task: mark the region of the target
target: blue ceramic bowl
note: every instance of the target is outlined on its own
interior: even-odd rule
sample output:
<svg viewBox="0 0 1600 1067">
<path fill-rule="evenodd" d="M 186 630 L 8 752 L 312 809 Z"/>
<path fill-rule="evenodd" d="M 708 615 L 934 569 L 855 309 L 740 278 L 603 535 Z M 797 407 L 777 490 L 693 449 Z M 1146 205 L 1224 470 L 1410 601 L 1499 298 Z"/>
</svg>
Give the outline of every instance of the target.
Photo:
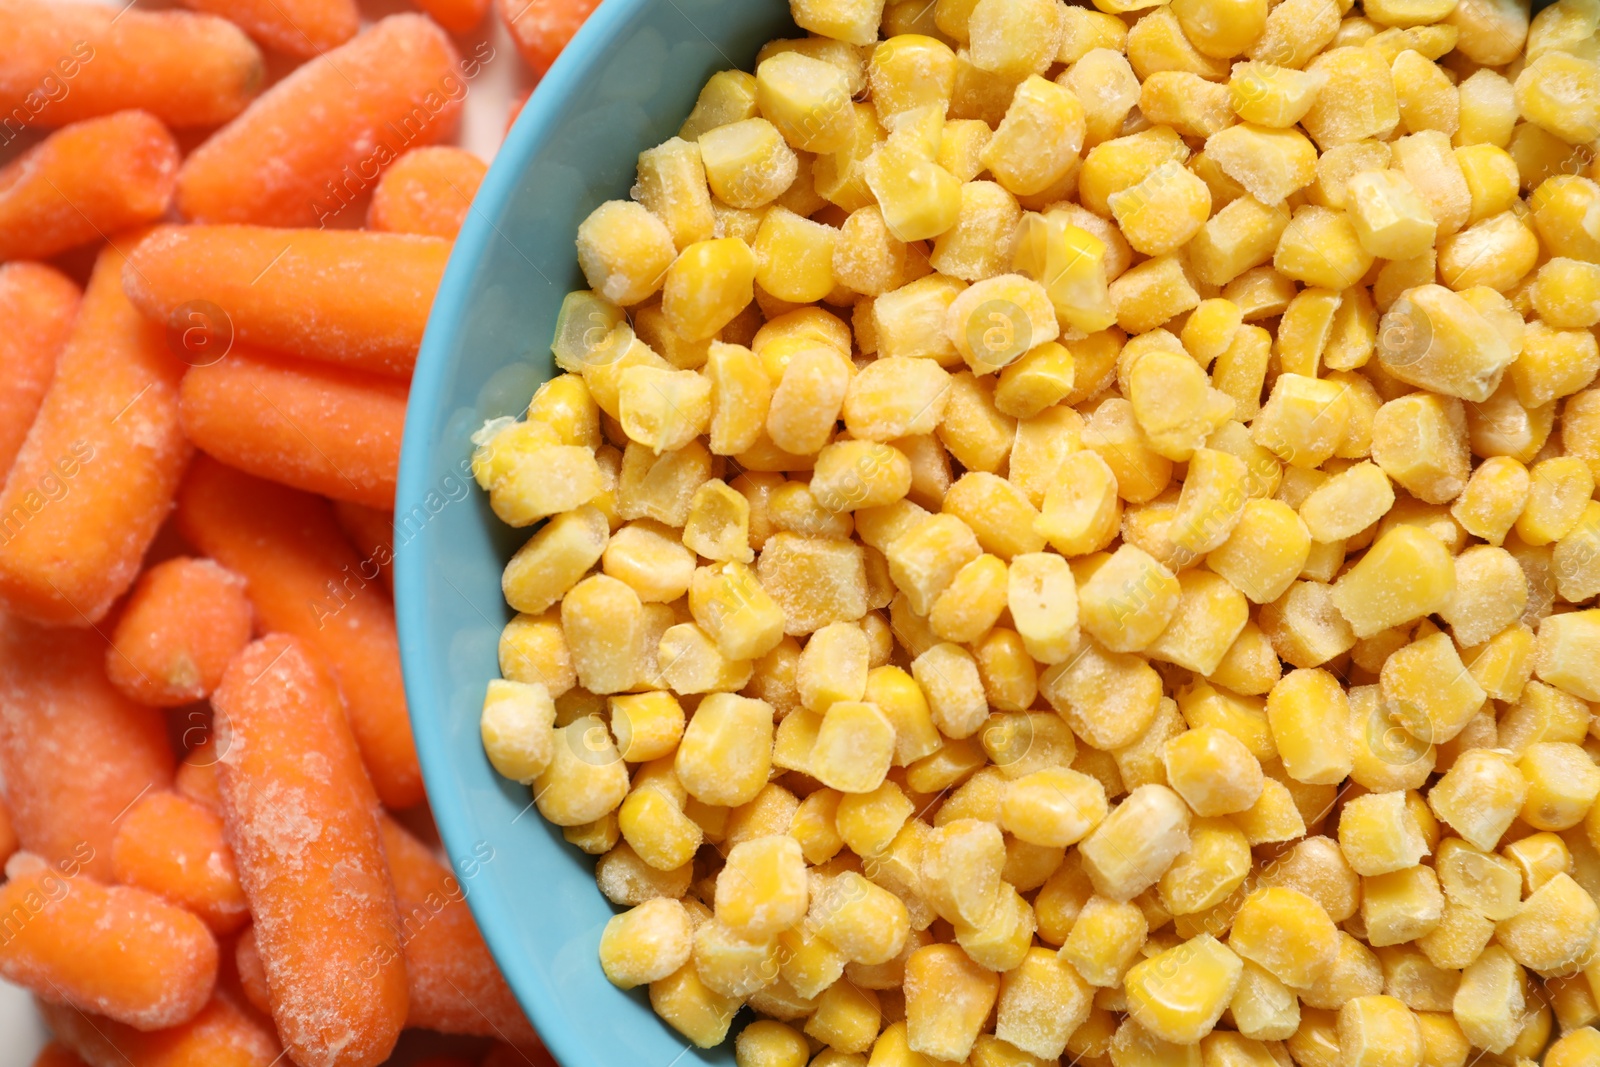
<svg viewBox="0 0 1600 1067">
<path fill-rule="evenodd" d="M 597 962 L 598 936 L 614 910 L 595 888 L 592 860 L 572 847 L 532 809 L 529 790 L 497 776 L 483 754 L 477 724 L 486 683 L 497 676 L 497 637 L 511 614 L 500 592 L 501 569 L 526 535 L 498 523 L 469 476 L 470 435 L 489 418 L 519 413 L 553 371 L 550 342 L 562 297 L 586 284 L 576 265 L 574 238 L 580 221 L 602 201 L 628 197 L 639 152 L 675 135 L 709 75 L 728 68 L 749 69 L 762 42 L 795 33 L 785 0 L 605 0 L 534 93 L 486 178 L 456 245 L 434 307 L 411 392 L 397 502 L 397 605 L 407 698 L 433 811 L 477 922 L 518 997 L 556 1058 L 567 1067 L 668 1067 L 672 1064 L 733 1063 L 730 1052 L 695 1050 L 654 1016 L 642 991 L 624 995 L 606 981 Z"/>
</svg>

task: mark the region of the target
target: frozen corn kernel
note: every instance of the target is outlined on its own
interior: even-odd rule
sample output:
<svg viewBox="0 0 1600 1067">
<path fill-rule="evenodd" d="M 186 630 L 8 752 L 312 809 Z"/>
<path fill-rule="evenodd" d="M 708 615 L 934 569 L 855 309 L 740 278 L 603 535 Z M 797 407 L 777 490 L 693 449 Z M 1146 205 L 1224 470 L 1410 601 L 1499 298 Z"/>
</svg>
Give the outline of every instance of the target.
<svg viewBox="0 0 1600 1067">
<path fill-rule="evenodd" d="M 1593 805 L 1595 797 L 1600 795 L 1600 768 L 1596 768 L 1592 759 L 1576 743 L 1543 742 L 1530 745 L 1517 764 L 1529 788 L 1522 810 L 1523 821 L 1540 830 L 1554 831 L 1576 826 Z"/>
<path fill-rule="evenodd" d="M 1241 184 L 1254 199 L 1265 205 L 1277 205 L 1294 192 L 1310 184 L 1316 177 L 1316 147 L 1298 130 L 1242 123 L 1220 131 L 1206 140 L 1205 153 L 1229 176 Z"/>
<path fill-rule="evenodd" d="M 1412 1010 L 1398 999 L 1385 995 L 1367 995 L 1350 1000 L 1339 1008 L 1337 1030 L 1342 1065 L 1350 1067 L 1397 1067 L 1423 1064 L 1424 1045 L 1422 1031 Z"/>
<path fill-rule="evenodd" d="M 687 911 L 678 900 L 655 898 L 609 920 L 601 936 L 599 952 L 601 964 L 607 978 L 621 989 L 629 989 L 668 978 L 689 962 L 692 949 L 690 922 Z"/>
<path fill-rule="evenodd" d="M 907 1044 L 912 1051 L 933 1059 L 962 1061 L 966 1059 L 995 1004 L 999 991 L 999 976 L 973 962 L 959 946 L 945 944 L 922 947 L 907 960 L 905 988 Z"/>
<path fill-rule="evenodd" d="M 1261 795 L 1263 779 L 1258 761 L 1238 739 L 1216 726 L 1190 730 L 1167 742 L 1162 755 L 1169 785 L 1181 795 L 1195 813 L 1203 817 L 1225 815 L 1248 810 Z"/>
<path fill-rule="evenodd" d="M 550 762 L 533 783 L 534 796 L 541 814 L 557 826 L 578 826 L 594 822 L 616 809 L 628 793 L 628 774 L 607 728 L 599 717 L 583 716 L 556 730 Z"/>
<path fill-rule="evenodd" d="M 1086 124 L 1085 145 L 1092 146 L 1119 135 L 1131 110 L 1141 99 L 1141 89 L 1139 79 L 1122 52 L 1099 47 L 1088 52 L 1057 78 L 1057 83 L 1071 90 L 1083 104 Z"/>
<path fill-rule="evenodd" d="M 1338 831 L 1340 848 L 1353 870 L 1364 877 L 1384 874 L 1414 866 L 1429 851 L 1420 828 L 1406 806 L 1404 792 L 1384 792 L 1367 794 L 1347 801 L 1341 811 Z"/>
<path fill-rule="evenodd" d="M 671 329 L 686 342 L 698 342 L 712 339 L 750 303 L 758 269 L 756 256 L 742 239 L 730 238 L 699 241 L 684 248 L 667 272 L 664 283 L 662 310 Z"/>
<path fill-rule="evenodd" d="M 1192 1045 L 1211 1032 L 1237 989 L 1243 965 L 1239 957 L 1209 934 L 1202 934 L 1134 965 L 1124 980 L 1131 1017 L 1152 1034 L 1175 1043 Z"/>
<path fill-rule="evenodd" d="M 950 922 L 978 926 L 991 919 L 998 902 L 1002 883 L 1000 875 L 1005 861 L 1004 843 L 999 828 L 991 823 L 968 819 L 956 819 L 938 827 L 927 835 L 922 847 L 919 878 L 923 896 L 939 915 Z"/>
<path fill-rule="evenodd" d="M 1034 74 L 1018 86 L 1003 120 L 981 155 L 982 161 L 1000 184 L 1019 197 L 1042 192 L 1061 180 L 1078 161 L 1086 130 L 1084 109 L 1074 92 Z M 1005 3 L 1009 0 L 989 0 L 993 3 Z"/>
<path fill-rule="evenodd" d="M 750 802 L 766 783 L 772 750 L 772 708 L 764 702 L 725 693 L 713 693 L 704 698 L 689 721 L 673 762 L 679 779 L 690 795 L 705 803 L 731 807 Z"/>
<path fill-rule="evenodd" d="M 1496 940 L 1519 964 L 1541 973 L 1560 972 L 1582 962 L 1588 955 L 1596 932 L 1600 927 L 1600 913 L 1591 897 L 1566 872 L 1556 874 L 1524 900 L 1515 916 L 1497 925 Z"/>
<path fill-rule="evenodd" d="M 1106 817 L 1107 804 L 1103 787 L 1092 778 L 1064 767 L 1055 767 L 1023 775 L 1005 786 L 1000 812 L 1000 822 L 1004 829 L 1020 839 L 1040 846 L 1058 848 L 1075 844 L 1095 829 Z"/>
<path fill-rule="evenodd" d="M 1137 656 L 1108 652 L 1088 641 L 1072 659 L 1051 668 L 1040 678 L 1040 691 L 1073 728 L 1074 732 L 1096 747 L 1108 751 L 1131 742 L 1149 725 L 1159 705 L 1161 686 L 1158 674 Z"/>
<path fill-rule="evenodd" d="M 1527 796 L 1527 783 L 1513 762 L 1503 754 L 1484 749 L 1475 749 L 1462 754 L 1450 769 L 1430 790 L 1427 798 L 1430 809 L 1469 843 L 1484 851 L 1493 851 L 1500 838 L 1520 812 Z"/>
<path fill-rule="evenodd" d="M 752 116 L 743 120 L 730 122 L 702 131 L 698 141 L 708 184 L 716 198 L 735 208 L 754 209 L 768 205 L 792 185 L 798 173 L 799 160 L 776 126 L 765 119 Z"/>
<path fill-rule="evenodd" d="M 1577 527 L 1593 493 L 1593 476 L 1586 462 L 1572 457 L 1553 457 L 1534 464 L 1530 469 L 1530 489 L 1528 499 L 1514 526 L 1518 537 L 1524 544 L 1539 546 L 1558 541 Z"/>
<path fill-rule="evenodd" d="M 1463 970 L 1461 984 L 1453 1000 L 1452 1014 L 1471 1044 L 1492 1052 L 1500 1052 L 1510 1047 L 1520 1031 L 1525 1002 L 1523 990 L 1524 975 L 1520 965 L 1499 945 L 1487 948 Z"/>
<path fill-rule="evenodd" d="M 621 835 L 639 857 L 652 868 L 665 871 L 675 870 L 691 862 L 703 839 L 701 828 L 686 816 L 675 799 L 662 788 L 647 784 L 637 786 L 623 802 L 617 814 Z"/>
<path fill-rule="evenodd" d="M 502 589 L 509 604 L 520 612 L 538 614 L 555 604 L 600 560 L 608 542 L 609 529 L 605 516 L 596 508 L 586 505 L 556 516 L 548 523 L 513 556 L 502 577 Z"/>
<path fill-rule="evenodd" d="M 755 98 L 756 81 L 753 75 L 742 71 L 730 70 L 713 74 L 702 89 L 694 108 L 680 130 L 679 137 L 694 143 L 707 130 L 756 117 L 757 109 Z"/>
<path fill-rule="evenodd" d="M 927 106 L 947 106 L 954 89 L 956 57 L 947 44 L 929 36 L 912 33 L 896 35 L 876 44 L 868 68 L 872 102 L 880 120 L 886 122 L 895 115 Z"/>
<path fill-rule="evenodd" d="M 1349 774 L 1353 759 L 1348 698 L 1332 675 L 1320 669 L 1299 669 L 1285 676 L 1268 694 L 1267 715 L 1285 771 L 1296 781 L 1312 784 L 1334 784 Z"/>
<path fill-rule="evenodd" d="M 880 709 L 868 702 L 841 700 L 832 704 L 824 715 L 810 758 L 810 773 L 825 785 L 845 793 L 870 793 L 881 785 L 892 761 L 895 741 L 893 725 Z"/>
<path fill-rule="evenodd" d="M 489 683 L 480 721 L 480 730 L 486 754 L 498 773 L 522 784 L 531 784 L 550 764 L 556 739 L 553 732 L 556 708 L 543 684 L 498 680 Z"/>
<path fill-rule="evenodd" d="M 726 865 L 717 879 L 715 909 L 717 920 L 739 935 L 753 939 L 773 936 L 795 926 L 806 914 L 808 897 L 805 862 L 797 841 L 785 835 L 774 835 L 742 842 L 729 850 Z"/>
<path fill-rule="evenodd" d="M 1079 846 L 1084 868 L 1100 895 L 1125 902 L 1154 885 L 1189 844 L 1190 812 L 1178 795 L 1162 785 L 1148 784 L 1133 790 Z"/>
<path fill-rule="evenodd" d="M 1228 946 L 1242 958 L 1257 964 L 1288 986 L 1302 990 L 1317 981 L 1333 966 L 1338 950 L 1338 932 L 1320 903 L 1303 893 L 1283 887 L 1266 887 L 1249 894 L 1233 921 Z"/>
<path fill-rule="evenodd" d="M 1600 68 L 1589 59 L 1559 51 L 1550 51 L 1537 56 L 1522 69 L 1515 82 L 1516 104 L 1522 117 L 1570 144 L 1586 144 L 1600 136 Z"/>
<path fill-rule="evenodd" d="M 1252 440 L 1270 450 L 1285 462 L 1299 468 L 1316 468 L 1332 456 L 1347 433 L 1350 419 L 1349 404 L 1343 387 L 1335 382 L 1286 372 L 1278 377 L 1268 401 L 1252 424 Z"/>
<path fill-rule="evenodd" d="M 1395 526 L 1381 537 L 1359 562 L 1334 583 L 1334 602 L 1359 637 L 1369 637 L 1390 627 L 1416 619 L 1444 607 L 1454 589 L 1454 566 L 1447 549 L 1431 534 L 1417 527 Z"/>
<path fill-rule="evenodd" d="M 963 567 L 936 601 L 928 619 L 933 634 L 945 641 L 956 643 L 974 643 L 993 627 L 1005 609 L 1007 578 L 1007 568 L 1004 561 L 993 555 L 984 555 Z"/>
<path fill-rule="evenodd" d="M 608 201 L 589 215 L 578 229 L 578 252 L 580 264 L 592 288 L 618 305 L 627 306 L 641 303 L 659 290 L 676 256 L 672 235 L 666 225 L 641 204 L 625 201 Z"/>
<path fill-rule="evenodd" d="M 1245 504 L 1243 514 L 1226 540 L 1206 557 L 1206 566 L 1226 579 L 1256 604 L 1269 603 L 1282 595 L 1304 567 L 1312 541 L 1305 525 L 1294 511 L 1280 501 L 1252 499 Z"/>
<path fill-rule="evenodd" d="M 1413 393 L 1385 403 L 1374 417 L 1372 435 L 1372 458 L 1388 476 L 1421 500 L 1439 505 L 1455 499 L 1465 487 L 1469 471 L 1467 422 L 1461 401 L 1428 393 Z"/>
<path fill-rule="evenodd" d="M 754 571 L 744 564 L 731 562 L 699 568 L 694 572 L 689 591 L 690 609 L 696 623 L 711 636 L 724 656 L 731 660 L 753 660 L 770 651 L 783 637 L 785 616 L 782 610 L 762 586 Z"/>
<path fill-rule="evenodd" d="M 852 90 L 844 71 L 832 64 L 794 51 L 775 52 L 761 61 L 756 70 L 756 103 L 763 117 L 773 124 L 792 148 L 802 151 L 823 154 L 839 151 L 847 147 L 853 135 L 853 118 L 850 107 Z"/>
<path fill-rule="evenodd" d="M 1444 743 L 1459 734 L 1484 703 L 1487 696 L 1463 665 L 1449 636 L 1435 632 L 1394 652 L 1383 665 L 1381 677 L 1382 694 L 1386 709 L 1392 712 L 1406 731 L 1426 744 Z"/>
<path fill-rule="evenodd" d="M 1475 470 L 1465 489 L 1452 507 L 1451 513 L 1468 532 L 1495 545 L 1502 543 L 1526 504 L 1531 487 L 1531 481 L 1527 468 L 1514 458 L 1499 456 L 1487 459 Z"/>
<path fill-rule="evenodd" d="M 956 349 L 975 374 L 985 375 L 1005 369 L 1033 348 L 1054 340 L 1060 331 L 1049 294 L 1038 282 L 1019 274 L 1005 274 L 980 281 L 964 291 L 951 303 L 946 317 L 945 330 Z"/>
<path fill-rule="evenodd" d="M 1273 266 L 1285 276 L 1308 285 L 1343 290 L 1359 282 L 1373 263 L 1374 258 L 1361 243 L 1355 226 L 1346 212 L 1312 205 L 1297 209 L 1280 238 L 1273 257 Z"/>
<path fill-rule="evenodd" d="M 1314 490 L 1300 505 L 1299 513 L 1314 541 L 1329 543 L 1349 538 L 1381 519 L 1394 504 L 1395 496 L 1388 478 L 1376 464 L 1364 461 L 1336 474 Z"/>
<path fill-rule="evenodd" d="M 1078 613 L 1080 625 L 1112 652 L 1133 652 L 1147 647 L 1167 627 L 1177 606 L 1180 590 L 1177 580 L 1168 569 L 1137 547 L 1125 543 L 1078 590 Z"/>
<path fill-rule="evenodd" d="M 1060 47 L 1059 7 L 1050 0 L 980 0 L 973 6 L 968 23 L 968 47 L 972 63 L 979 68 L 1007 78 L 1020 79 L 1031 74 L 1042 74 L 1055 60 Z"/>
<path fill-rule="evenodd" d="M 1403 259 L 1423 254 L 1432 247 L 1437 228 L 1427 205 L 1402 172 L 1375 170 L 1361 172 L 1349 180 L 1347 191 L 1350 217 L 1363 248 L 1374 256 L 1386 259 Z"/>
<path fill-rule="evenodd" d="M 833 291 L 836 284 L 832 269 L 838 230 L 803 217 L 780 205 L 774 205 L 763 218 L 752 246 L 755 262 L 754 280 L 763 291 L 781 300 L 801 304 L 819 300 Z"/>
</svg>

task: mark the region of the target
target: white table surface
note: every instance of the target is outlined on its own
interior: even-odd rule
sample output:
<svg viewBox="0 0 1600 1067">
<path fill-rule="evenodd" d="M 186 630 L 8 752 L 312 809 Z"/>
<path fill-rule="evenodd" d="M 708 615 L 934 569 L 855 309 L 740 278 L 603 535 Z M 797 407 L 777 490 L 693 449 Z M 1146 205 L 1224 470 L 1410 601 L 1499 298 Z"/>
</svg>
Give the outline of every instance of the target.
<svg viewBox="0 0 1600 1067">
<path fill-rule="evenodd" d="M 510 100 L 532 81 L 493 10 L 477 34 L 457 39 L 464 53 L 486 38 L 496 51 L 472 84 L 466 99 L 458 143 L 490 162 L 502 139 Z M 49 1037 L 26 992 L 0 980 L 0 1067 L 30 1067 Z M 402 0 L 391 2 L 361 1 L 362 13 L 369 19 L 413 8 Z M 161 8 L 176 4 L 137 0 L 137 7 Z M 94 0 L 112 6 L 122 6 L 127 0 Z M 8 161 L 16 150 L 0 155 L 0 162 Z M 31 143 L 32 139 L 18 141 L 17 150 Z"/>
</svg>

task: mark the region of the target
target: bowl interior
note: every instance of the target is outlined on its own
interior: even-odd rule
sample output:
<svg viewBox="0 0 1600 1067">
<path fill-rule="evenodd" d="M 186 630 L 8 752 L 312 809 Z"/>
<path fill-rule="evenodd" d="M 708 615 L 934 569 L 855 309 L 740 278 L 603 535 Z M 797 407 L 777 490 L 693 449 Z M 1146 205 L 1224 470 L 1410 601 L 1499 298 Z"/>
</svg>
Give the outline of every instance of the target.
<svg viewBox="0 0 1600 1067">
<path fill-rule="evenodd" d="M 483 754 L 477 726 L 485 685 L 497 675 L 498 634 L 512 614 L 500 594 L 500 571 L 529 532 L 509 530 L 494 517 L 470 475 L 471 434 L 489 418 L 518 414 L 553 371 L 549 345 L 561 299 L 586 284 L 576 265 L 574 241 L 580 220 L 604 200 L 628 197 L 639 152 L 675 134 L 708 76 L 721 69 L 749 68 L 762 42 L 795 33 L 784 0 L 606 0 L 551 70 L 527 106 L 492 167 L 457 243 L 435 305 L 414 379 L 402 460 L 396 518 L 398 620 L 411 718 L 436 820 L 479 925 L 514 990 L 556 1057 L 567 1066 L 669 1067 L 673 1063 L 732 1063 L 730 1052 L 695 1050 L 654 1016 L 643 990 L 622 994 L 605 980 L 596 959 L 599 934 L 614 911 L 594 885 L 592 860 L 572 847 L 532 809 L 529 790 L 496 776 Z"/>
</svg>

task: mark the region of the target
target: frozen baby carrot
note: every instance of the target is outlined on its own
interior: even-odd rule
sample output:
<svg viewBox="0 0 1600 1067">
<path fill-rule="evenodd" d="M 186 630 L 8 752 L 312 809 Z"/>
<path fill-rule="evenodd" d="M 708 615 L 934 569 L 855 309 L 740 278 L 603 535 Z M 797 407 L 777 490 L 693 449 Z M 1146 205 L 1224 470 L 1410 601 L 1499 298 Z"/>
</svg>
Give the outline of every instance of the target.
<svg viewBox="0 0 1600 1067">
<path fill-rule="evenodd" d="M 130 298 L 148 317 L 166 325 L 178 309 L 200 299 L 222 308 L 237 341 L 301 357 L 399 377 L 408 376 L 415 361 L 433 298 L 450 255 L 450 242 L 434 238 L 353 231 L 286 230 L 247 226 L 168 226 L 155 229 L 131 252 L 123 281 Z"/>
<path fill-rule="evenodd" d="M 89 1067 L 266 1067 L 283 1062 L 281 1048 L 269 1025 L 252 1017 L 250 1013 L 218 992 L 196 1017 L 181 1026 L 148 1033 L 64 1006 L 41 1003 L 40 1008 L 46 1023 L 59 1040 L 78 1054 Z"/>
<path fill-rule="evenodd" d="M 509 30 L 522 57 L 539 75 L 546 71 L 598 4 L 599 0 L 498 0 L 498 9 Z"/>
<path fill-rule="evenodd" d="M 250 919 L 231 850 L 224 836 L 223 821 L 215 811 L 175 792 L 158 791 L 147 794 L 122 817 L 112 848 L 114 874 L 120 883 L 145 889 L 193 912 L 219 935 L 234 932 Z"/>
<path fill-rule="evenodd" d="M 415 149 L 402 156 L 383 175 L 375 189 L 368 213 L 368 227 L 373 230 L 454 238 L 465 220 L 472 200 L 487 171 L 487 164 L 471 153 L 455 147 L 436 146 Z"/>
<path fill-rule="evenodd" d="M 242 931 L 235 945 L 235 968 L 244 996 L 251 1005 L 263 1014 L 271 1015 L 271 998 L 252 925 Z"/>
<path fill-rule="evenodd" d="M 106 658 L 106 677 L 131 699 L 146 705 L 175 707 L 203 699 L 215 688 L 232 657 L 250 641 L 253 611 L 245 594 L 245 579 L 211 560 L 182 557 L 151 566 L 138 580 L 117 623 Z"/>
<path fill-rule="evenodd" d="M 336 501 L 334 506 L 338 523 L 369 569 L 375 565 L 392 591 L 393 535 L 394 520 L 392 511 L 371 508 L 343 501 Z"/>
<path fill-rule="evenodd" d="M 128 702 L 102 674 L 105 641 L 91 631 L 41 630 L 12 619 L 0 622 L 0 778 L 20 845 L 62 868 L 80 867 L 103 882 L 112 880 L 112 844 L 118 817 L 145 792 L 168 788 L 173 780 L 173 758 L 162 716 Z"/>
<path fill-rule="evenodd" d="M 404 14 L 385 18 L 350 42 L 302 66 L 269 90 L 243 114 L 189 155 L 179 175 L 178 204 L 183 214 L 198 222 L 242 222 L 282 226 L 323 225 L 372 188 L 383 168 L 408 148 L 437 142 L 452 132 L 467 89 L 455 47 L 441 28 L 423 16 Z"/>
<path fill-rule="evenodd" d="M 481 23 L 489 5 L 488 0 L 417 0 L 417 6 L 441 25 L 452 33 L 463 34 L 475 28 Z"/>
<path fill-rule="evenodd" d="M 165 214 L 174 190 L 181 153 L 169 130 L 148 112 L 132 110 L 65 126 L 0 170 L 0 259 L 44 258 L 129 227 L 158 220 Z"/>
<path fill-rule="evenodd" d="M 100 620 L 136 577 L 143 554 L 169 512 L 174 491 L 192 452 L 179 424 L 177 389 L 184 365 L 166 349 L 161 330 L 146 321 L 128 301 L 120 284 L 124 257 L 113 247 L 101 252 L 80 309 L 36 419 L 0 496 L 0 604 L 14 613 L 48 624 L 84 626 Z"/>
<path fill-rule="evenodd" d="M 84 872 L 69 876 L 31 853 L 19 853 L 6 865 L 10 880 L 0 887 L 0 912 L 10 920 L 0 938 L 0 976 L 50 1001 L 65 1003 L 147 1031 L 179 1025 L 194 1017 L 211 997 L 217 975 L 218 951 L 214 936 L 196 916 L 143 889 L 103 884 Z"/>
<path fill-rule="evenodd" d="M 86 1067 L 85 1062 L 65 1046 L 57 1042 L 53 1042 L 42 1050 L 34 1062 L 33 1067 Z"/>
<path fill-rule="evenodd" d="M 377 508 L 393 507 L 408 389 L 405 383 L 329 365 L 288 358 L 258 350 L 236 350 L 217 364 L 193 367 L 182 380 L 181 405 L 184 431 L 199 448 L 238 469 L 296 488 Z"/>
<path fill-rule="evenodd" d="M 366 765 L 385 804 L 399 811 L 423 800 L 422 784 L 405 705 L 392 601 L 341 534 L 328 502 L 254 478 L 198 456 L 178 497 L 177 525 L 186 540 L 244 577 L 262 629 L 293 634 L 314 645 L 333 666 L 349 707 L 351 725 Z"/>
<path fill-rule="evenodd" d="M 454 901 L 464 899 L 462 888 L 454 877 L 425 844 L 386 812 L 379 821 L 385 852 L 398 900 L 430 904 L 433 899 Z"/>
<path fill-rule="evenodd" d="M 516 1044 L 535 1042 L 537 1037 L 492 958 L 465 904 L 458 901 L 437 911 L 402 900 L 402 925 L 405 932 L 405 956 L 410 994 L 408 1025 L 445 1033 L 500 1037 Z"/>
<path fill-rule="evenodd" d="M 359 12 L 354 0 L 181 0 L 190 9 L 220 16 L 236 24 L 258 42 L 276 51 L 302 58 L 313 56 L 343 43 L 355 35 L 359 27 Z"/>
<path fill-rule="evenodd" d="M 0 6 L 0 142 L 9 143 L 26 126 L 58 126 L 130 108 L 144 109 L 174 127 L 214 126 L 238 115 L 259 91 L 265 77 L 261 51 L 233 23 L 208 15 L 56 0 L 7 0 Z"/>
<path fill-rule="evenodd" d="M 0 364 L 6 371 L 0 378 L 0 481 L 9 469 L 36 414 L 54 372 L 57 357 L 69 333 L 82 293 L 71 280 L 51 267 L 36 263 L 14 262 L 0 265 L 0 322 L 7 324 L 0 332 Z"/>
<path fill-rule="evenodd" d="M 333 674 L 308 643 L 283 633 L 252 643 L 232 664 L 211 701 L 225 725 L 219 729 L 219 773 L 224 817 L 254 921 L 254 933 L 271 996 L 273 1018 L 291 1058 L 303 1067 L 368 1067 L 385 1061 L 407 1015 L 406 970 L 398 942 L 395 898 L 378 831 L 379 802 L 362 766 Z"/>
</svg>

